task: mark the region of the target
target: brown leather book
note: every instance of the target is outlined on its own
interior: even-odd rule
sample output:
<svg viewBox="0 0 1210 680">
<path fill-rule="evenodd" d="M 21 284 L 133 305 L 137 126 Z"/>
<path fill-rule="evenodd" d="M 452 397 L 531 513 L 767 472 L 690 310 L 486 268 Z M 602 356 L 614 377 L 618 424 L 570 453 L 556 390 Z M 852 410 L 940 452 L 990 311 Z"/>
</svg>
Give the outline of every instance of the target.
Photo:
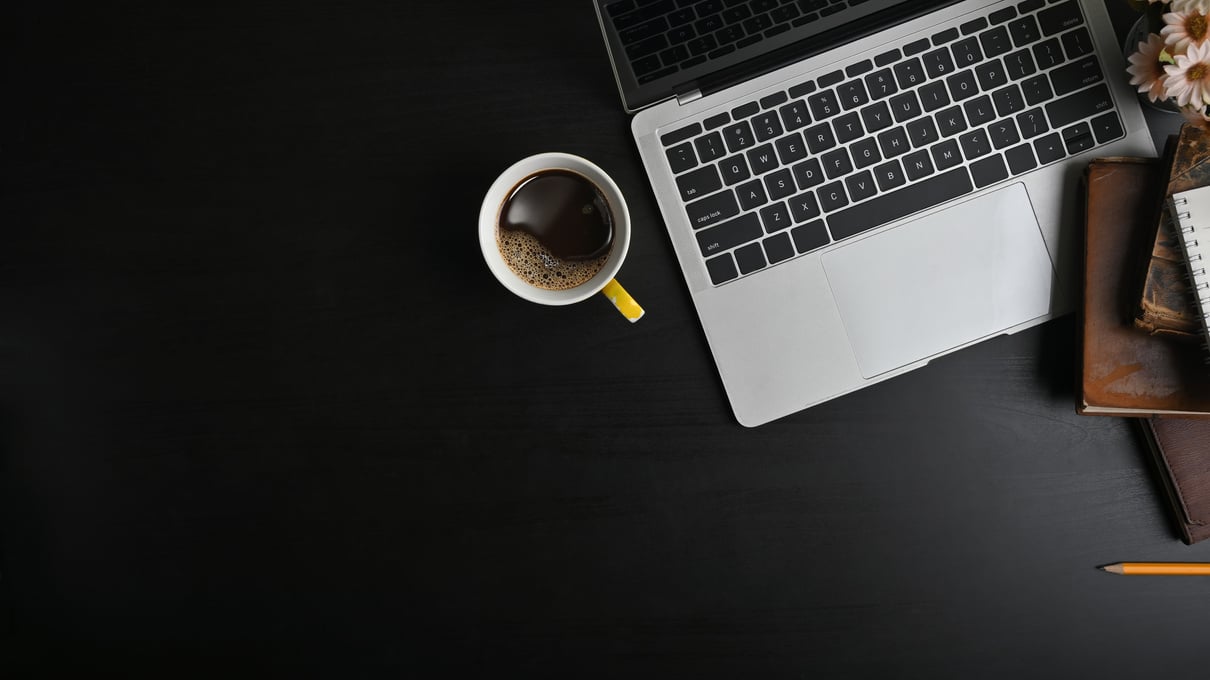
<svg viewBox="0 0 1210 680">
<path fill-rule="evenodd" d="M 1158 467 L 1175 518 L 1181 530 L 1183 540 L 1190 544 L 1210 538 L 1210 421 L 1163 417 L 1139 419 Z"/>
<path fill-rule="evenodd" d="M 1171 227 L 1165 198 L 1175 193 L 1210 184 L 1210 133 L 1196 126 L 1185 124 L 1178 135 L 1169 138 L 1165 154 L 1167 185 L 1156 201 L 1157 216 L 1153 221 L 1155 231 L 1150 256 L 1142 276 L 1142 289 L 1134 321 L 1136 327 L 1153 335 L 1170 337 L 1185 340 L 1201 340 L 1200 325 L 1193 307 L 1183 255 L 1174 231 Z"/>
<path fill-rule="evenodd" d="M 1204 351 L 1198 343 L 1177 342 L 1139 332 L 1131 322 L 1138 289 L 1131 273 L 1140 271 L 1139 261 L 1146 258 L 1154 235 L 1155 201 L 1164 179 L 1159 161 L 1153 159 L 1107 158 L 1091 161 L 1085 173 L 1085 226 L 1083 296 L 1080 314 L 1081 342 L 1081 368 L 1077 409 L 1080 414 L 1131 416 L 1171 415 L 1210 417 L 1210 380 L 1205 379 Z"/>
</svg>

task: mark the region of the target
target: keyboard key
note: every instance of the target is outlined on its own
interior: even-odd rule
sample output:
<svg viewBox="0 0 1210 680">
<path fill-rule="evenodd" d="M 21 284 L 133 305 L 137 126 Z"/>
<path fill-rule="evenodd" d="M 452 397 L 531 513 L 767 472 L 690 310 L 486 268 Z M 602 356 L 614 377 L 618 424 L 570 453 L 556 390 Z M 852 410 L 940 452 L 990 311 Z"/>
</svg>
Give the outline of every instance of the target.
<svg viewBox="0 0 1210 680">
<path fill-rule="evenodd" d="M 956 42 L 951 46 L 951 50 L 955 64 L 958 68 L 962 68 L 974 65 L 983 59 L 983 55 L 979 45 L 979 40 L 975 37 L 970 37 Z"/>
<path fill-rule="evenodd" d="M 844 77 L 843 72 L 838 70 L 823 75 L 818 77 L 817 81 L 820 88 L 829 87 L 838 84 L 843 81 Z"/>
<path fill-rule="evenodd" d="M 788 101 L 788 95 L 784 92 L 777 92 L 777 93 L 764 97 L 760 99 L 760 105 L 762 109 L 770 109 L 785 103 Z"/>
<path fill-rule="evenodd" d="M 844 69 L 846 76 L 853 77 L 867 73 L 874 69 L 873 64 L 869 59 L 863 60 L 849 66 Z"/>
<path fill-rule="evenodd" d="M 1022 137 L 1029 139 L 1050 131 L 1041 108 L 1035 108 L 1024 112 L 1016 116 L 1016 121 Z"/>
<path fill-rule="evenodd" d="M 907 179 L 902 168 L 897 160 L 892 160 L 888 162 L 880 165 L 874 169 L 873 174 L 880 190 L 884 192 L 892 190 L 906 183 Z"/>
<path fill-rule="evenodd" d="M 800 254 L 806 253 L 826 245 L 831 242 L 823 220 L 818 220 L 793 228 L 790 233 L 796 248 Z"/>
<path fill-rule="evenodd" d="M 960 106 L 953 106 L 937 113 L 934 117 L 938 125 L 939 130 L 942 136 L 948 137 L 966 130 L 968 126 Z"/>
<path fill-rule="evenodd" d="M 923 67 L 927 75 L 932 78 L 937 78 L 949 75 L 955 70 L 953 61 L 948 50 L 943 48 L 926 53 L 922 56 Z"/>
<path fill-rule="evenodd" d="M 1053 92 L 1050 86 L 1048 77 L 1044 74 L 1041 74 L 1022 81 L 1021 85 L 1025 101 L 1030 105 L 1035 105 L 1053 98 Z"/>
<path fill-rule="evenodd" d="M 1060 96 L 1097 82 L 1103 80 L 1103 75 L 1095 55 L 1091 55 L 1076 62 L 1065 65 L 1055 69 L 1050 73 L 1054 94 Z"/>
<path fill-rule="evenodd" d="M 1006 71 L 1010 78 L 1017 80 L 1032 74 L 1037 70 L 1030 52 L 1028 49 L 1022 49 L 1007 55 L 1004 59 Z"/>
<path fill-rule="evenodd" d="M 961 145 L 964 155 L 967 160 L 972 160 L 986 155 L 992 151 L 989 137 L 983 129 L 975 129 L 959 136 L 958 139 Z"/>
<path fill-rule="evenodd" d="M 926 78 L 925 70 L 919 58 L 912 58 L 901 63 L 895 64 L 892 68 L 899 86 L 902 89 L 907 89 L 924 82 Z"/>
<path fill-rule="evenodd" d="M 879 134 L 877 138 L 879 143 L 880 150 L 885 158 L 891 158 L 906 153 L 911 150 L 911 146 L 904 128 L 891 128 Z"/>
<path fill-rule="evenodd" d="M 849 202 L 841 181 L 834 181 L 820 187 L 817 191 L 817 196 L 823 209 L 830 212 L 846 206 Z"/>
<path fill-rule="evenodd" d="M 844 109 L 849 110 L 859 107 L 869 102 L 869 97 L 861 80 L 854 80 L 845 83 L 837 87 L 837 95 Z"/>
<path fill-rule="evenodd" d="M 811 121 L 806 104 L 803 100 L 797 100 L 780 108 L 779 110 L 785 130 L 794 130 L 808 125 Z"/>
<path fill-rule="evenodd" d="M 669 43 L 663 34 L 659 34 L 632 44 L 626 47 L 626 52 L 629 59 L 634 60 L 650 55 L 655 54 L 664 49 L 669 47 Z"/>
<path fill-rule="evenodd" d="M 808 147 L 812 153 L 820 154 L 836 145 L 836 141 L 831 128 L 827 123 L 821 123 L 805 130 L 803 134 Z"/>
<path fill-rule="evenodd" d="M 946 83 L 953 101 L 957 102 L 976 95 L 979 91 L 972 71 L 960 71 L 946 79 Z"/>
<path fill-rule="evenodd" d="M 698 136 L 698 134 L 702 134 L 702 126 L 697 123 L 692 124 L 670 132 L 659 139 L 659 142 L 665 146 L 669 146 Z"/>
<path fill-rule="evenodd" d="M 1090 123 L 1096 138 L 1097 142 L 1102 144 L 1120 138 L 1125 134 L 1116 113 L 1111 111 L 1094 118 Z"/>
<path fill-rule="evenodd" d="M 726 184 L 731 185 L 749 178 L 751 175 L 746 162 L 742 155 L 734 155 L 720 162 L 719 167 L 722 177 Z"/>
<path fill-rule="evenodd" d="M 747 121 L 742 120 L 726 127 L 723 132 L 728 150 L 733 153 L 751 146 L 755 143 L 755 139 L 751 127 Z"/>
<path fill-rule="evenodd" d="M 924 179 L 913 185 L 880 195 L 866 202 L 857 204 L 828 216 L 827 223 L 833 235 L 838 239 L 846 238 L 934 206 L 970 192 L 973 188 L 969 175 L 964 168 L 956 168 L 947 172 Z"/>
<path fill-rule="evenodd" d="M 844 175 L 852 171 L 853 167 L 846 150 L 844 147 L 835 149 L 824 154 L 822 160 L 823 169 L 830 180 Z"/>
<path fill-rule="evenodd" d="M 865 81 L 868 92 L 871 98 L 878 99 L 886 97 L 896 93 L 898 89 L 891 69 L 887 68 L 873 72 L 865 77 Z"/>
<path fill-rule="evenodd" d="M 843 115 L 837 118 L 833 122 L 833 126 L 838 142 L 842 144 L 847 143 L 862 136 L 864 133 L 858 112 L 854 111 Z"/>
<path fill-rule="evenodd" d="M 1056 161 L 1065 157 L 1061 137 L 1056 133 L 1052 133 L 1043 137 L 1037 139 L 1033 142 L 1039 163 L 1044 165 Z"/>
<path fill-rule="evenodd" d="M 816 83 L 813 81 L 806 81 L 797 85 L 790 87 L 787 91 L 791 98 L 798 98 L 814 92 L 816 88 Z"/>
<path fill-rule="evenodd" d="M 991 121 L 996 117 L 990 98 L 986 95 L 982 95 L 974 99 L 967 101 L 963 106 L 967 122 L 972 127 L 979 126 Z"/>
<path fill-rule="evenodd" d="M 909 122 L 906 127 L 906 131 L 909 139 L 913 147 L 918 149 L 929 145 L 937 141 L 940 137 L 938 130 L 932 118 L 925 117 L 920 119 Z"/>
<path fill-rule="evenodd" d="M 908 179 L 914 181 L 931 174 L 934 172 L 932 161 L 927 150 L 923 149 L 904 156 L 902 160 L 904 171 Z"/>
<path fill-rule="evenodd" d="M 980 34 L 979 39 L 985 58 L 994 58 L 1009 52 L 1013 47 L 1008 31 L 1004 26 L 999 26 Z"/>
<path fill-rule="evenodd" d="M 1061 42 L 1068 59 L 1074 59 L 1080 56 L 1091 53 L 1093 49 L 1092 41 L 1087 30 L 1082 27 L 1062 35 Z"/>
<path fill-rule="evenodd" d="M 686 142 L 665 151 L 670 166 L 674 174 L 678 174 L 694 167 L 697 165 L 697 160 L 691 143 Z"/>
<path fill-rule="evenodd" d="M 888 127 L 892 124 L 892 117 L 888 105 L 884 102 L 877 102 L 861 110 L 861 117 L 867 131 L 871 133 L 879 131 Z"/>
<path fill-rule="evenodd" d="M 795 253 L 792 241 L 788 233 L 779 233 L 766 238 L 762 242 L 767 258 L 770 264 L 775 264 L 793 257 Z"/>
<path fill-rule="evenodd" d="M 949 28 L 933 35 L 931 39 L 934 46 L 937 46 L 954 40 L 959 37 L 959 32 L 957 28 Z"/>
<path fill-rule="evenodd" d="M 1036 168 L 1038 164 L 1035 158 L 1030 144 L 1021 144 L 1007 150 L 1005 154 L 1006 159 L 1010 173 L 1014 175 L 1020 174 Z"/>
<path fill-rule="evenodd" d="M 736 192 L 741 208 L 746 211 L 756 208 L 768 202 L 768 198 L 761 180 L 752 180 L 736 187 Z"/>
<path fill-rule="evenodd" d="M 662 64 L 659 56 L 654 54 L 632 62 L 631 65 L 636 75 L 646 75 L 661 68 Z"/>
<path fill-rule="evenodd" d="M 764 235 L 756 213 L 748 213 L 730 221 L 701 230 L 696 235 L 700 250 L 703 256 L 710 256 L 715 254 L 758 239 Z"/>
<path fill-rule="evenodd" d="M 783 168 L 764 177 L 764 180 L 770 200 L 779 200 L 787 197 L 792 194 L 797 190 L 791 172 L 788 168 Z"/>
<path fill-rule="evenodd" d="M 835 94 L 832 90 L 825 90 L 809 96 L 807 98 L 808 105 L 812 114 L 816 120 L 822 120 L 840 113 L 840 106 Z"/>
<path fill-rule="evenodd" d="M 914 91 L 906 91 L 892 97 L 889 102 L 895 121 L 901 123 L 916 117 L 923 113 L 918 100 Z"/>
<path fill-rule="evenodd" d="M 951 103 L 943 81 L 935 81 L 923 85 L 918 91 L 922 107 L 925 112 L 932 112 Z"/>
<path fill-rule="evenodd" d="M 1002 180 L 1008 178 L 1008 170 L 1001 155 L 997 154 L 972 163 L 970 167 L 972 178 L 977 188 L 981 188 Z"/>
<path fill-rule="evenodd" d="M 850 148 L 854 164 L 858 168 L 864 168 L 883 160 L 877 145 L 876 139 L 871 137 L 866 137 L 854 143 Z"/>
<path fill-rule="evenodd" d="M 1041 35 L 1037 22 L 1033 16 L 1024 16 L 1013 21 L 1008 24 L 1008 28 L 1015 46 L 1020 47 L 1033 43 L 1039 39 Z"/>
<path fill-rule="evenodd" d="M 813 192 L 808 191 L 795 197 L 789 202 L 791 213 L 795 222 L 800 223 L 815 219 L 821 215 L 821 210 Z"/>
<path fill-rule="evenodd" d="M 879 67 L 886 66 L 902 58 L 901 54 L 899 49 L 893 49 L 889 51 L 881 53 L 875 56 L 874 61 L 875 65 Z"/>
<path fill-rule="evenodd" d="M 734 108 L 732 108 L 731 115 L 736 121 L 753 116 L 760 110 L 758 102 L 750 102 Z"/>
<path fill-rule="evenodd" d="M 747 156 L 751 172 L 755 175 L 761 175 L 777 167 L 779 163 L 772 144 L 764 144 L 747 152 Z"/>
<path fill-rule="evenodd" d="M 807 149 L 800 134 L 796 132 L 779 139 L 774 144 L 779 158 L 782 164 L 788 166 L 806 157 Z"/>
<path fill-rule="evenodd" d="M 1094 146 L 1094 140 L 1091 129 L 1087 123 L 1080 123 L 1063 130 L 1062 135 L 1068 154 L 1073 155 L 1086 150 Z"/>
<path fill-rule="evenodd" d="M 1015 8 L 1011 7 L 1006 7 L 995 11 L 990 14 L 989 17 L 992 24 L 1001 24 L 1017 16 L 1017 12 Z"/>
<path fill-rule="evenodd" d="M 776 113 L 769 111 L 761 114 L 752 119 L 753 130 L 758 141 L 765 141 L 780 136 L 783 132 L 780 121 Z"/>
<path fill-rule="evenodd" d="M 739 213 L 739 206 L 732 191 L 727 190 L 707 197 L 686 205 L 686 212 L 694 229 L 699 229 L 733 217 Z"/>
<path fill-rule="evenodd" d="M 713 284 L 717 285 L 736 278 L 739 276 L 737 268 L 731 255 L 727 252 L 726 254 L 706 260 L 707 271 Z"/>
<path fill-rule="evenodd" d="M 694 171 L 682 175 L 676 178 L 677 185 L 683 200 L 687 202 L 707 195 L 722 188 L 722 182 L 717 169 L 714 165 L 706 165 Z"/>
<path fill-rule="evenodd" d="M 1002 149 L 1014 145 L 1020 141 L 1016 126 L 1011 119 L 1004 119 L 994 123 L 987 128 L 988 135 L 996 149 Z"/>
<path fill-rule="evenodd" d="M 719 45 L 725 46 L 743 39 L 746 34 L 741 25 L 729 25 L 717 31 L 713 34 L 715 39 Z"/>
<path fill-rule="evenodd" d="M 762 208 L 759 212 L 760 217 L 766 233 L 773 233 L 790 227 L 793 222 L 786 204 L 783 202 L 778 202 Z"/>
<path fill-rule="evenodd" d="M 861 201 L 874 195 L 877 191 L 872 175 L 867 171 L 864 170 L 845 178 L 844 182 L 848 190 L 848 193 L 852 201 Z"/>
<path fill-rule="evenodd" d="M 714 161 L 722 157 L 726 152 L 721 136 L 716 131 L 694 140 L 694 146 L 702 163 Z"/>
<path fill-rule="evenodd" d="M 816 186 L 823 181 L 823 173 L 818 159 L 811 158 L 807 160 L 797 164 L 791 168 L 797 184 L 800 189 L 805 189 Z"/>
<path fill-rule="evenodd" d="M 941 142 L 930 148 L 930 152 L 937 170 L 942 171 L 961 163 L 961 156 L 957 141 L 954 139 L 949 139 Z"/>
<path fill-rule="evenodd" d="M 1065 61 L 1058 39 L 1052 39 L 1033 45 L 1032 50 L 1036 63 L 1040 69 L 1047 69 L 1062 63 Z"/>
<path fill-rule="evenodd" d="M 989 25 L 985 18 L 980 17 L 964 23 L 959 26 L 962 35 L 970 35 L 984 29 Z"/>
<path fill-rule="evenodd" d="M 1020 90 L 1016 84 L 1012 84 L 993 93 L 992 99 L 998 115 L 1003 116 L 1007 116 L 1024 110 L 1025 106 L 1025 102 Z"/>
<path fill-rule="evenodd" d="M 1052 36 L 1084 22 L 1076 0 L 1066 0 L 1061 3 L 1042 10 L 1037 15 L 1042 33 L 1046 36 Z"/>
<path fill-rule="evenodd" d="M 998 58 L 994 60 L 981 64 L 975 68 L 975 73 L 980 87 L 983 91 L 987 92 L 1006 84 L 1008 81 L 1006 72 Z"/>
<path fill-rule="evenodd" d="M 762 245 L 759 243 L 752 243 L 736 250 L 734 256 L 740 273 L 745 275 L 761 269 L 767 266 Z"/>
<path fill-rule="evenodd" d="M 1052 127 L 1059 128 L 1081 119 L 1088 117 L 1112 108 L 1112 101 L 1107 86 L 1103 83 L 1090 88 L 1067 96 L 1045 105 L 1045 109 Z"/>
<path fill-rule="evenodd" d="M 731 119 L 729 113 L 724 112 L 707 118 L 703 122 L 703 126 L 708 130 L 712 130 L 723 126 L 730 122 Z"/>
</svg>

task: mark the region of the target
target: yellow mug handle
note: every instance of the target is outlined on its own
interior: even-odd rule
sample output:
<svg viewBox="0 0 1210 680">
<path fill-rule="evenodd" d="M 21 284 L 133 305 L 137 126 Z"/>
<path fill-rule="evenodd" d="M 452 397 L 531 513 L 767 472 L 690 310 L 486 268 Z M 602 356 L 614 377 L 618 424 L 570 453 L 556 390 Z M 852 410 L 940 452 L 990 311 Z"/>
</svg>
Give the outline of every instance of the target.
<svg viewBox="0 0 1210 680">
<path fill-rule="evenodd" d="M 608 298 L 623 316 L 633 323 L 642 318 L 645 313 L 643 309 L 619 283 L 616 279 L 611 279 L 601 291 Z"/>
</svg>

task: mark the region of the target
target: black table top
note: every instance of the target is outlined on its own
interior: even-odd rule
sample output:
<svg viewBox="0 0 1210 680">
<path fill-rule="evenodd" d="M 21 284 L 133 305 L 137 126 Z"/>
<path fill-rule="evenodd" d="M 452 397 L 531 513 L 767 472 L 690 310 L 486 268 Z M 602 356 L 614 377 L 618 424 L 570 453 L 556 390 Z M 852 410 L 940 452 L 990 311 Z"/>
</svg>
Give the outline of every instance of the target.
<svg viewBox="0 0 1210 680">
<path fill-rule="evenodd" d="M 1116 560 L 1210 561 L 1210 544 L 1181 544 L 1141 438 L 1130 420 L 1075 415 L 1075 322 L 1070 316 L 951 355 L 921 370 L 753 430 L 734 422 L 637 156 L 589 3 L 422 2 L 243 7 L 28 4 L 5 23 L 0 198 L 0 665 L 172 676 L 252 669 L 332 675 L 919 677 L 1155 677 L 1159 670 L 1204 675 L 1210 579 L 1118 577 L 1095 569 Z M 601 298 L 558 309 L 524 303 L 495 283 L 477 248 L 478 203 L 496 174 L 519 157 L 550 149 L 583 155 L 604 167 L 627 193 L 636 229 L 621 279 L 648 312 L 629 325 Z"/>
</svg>

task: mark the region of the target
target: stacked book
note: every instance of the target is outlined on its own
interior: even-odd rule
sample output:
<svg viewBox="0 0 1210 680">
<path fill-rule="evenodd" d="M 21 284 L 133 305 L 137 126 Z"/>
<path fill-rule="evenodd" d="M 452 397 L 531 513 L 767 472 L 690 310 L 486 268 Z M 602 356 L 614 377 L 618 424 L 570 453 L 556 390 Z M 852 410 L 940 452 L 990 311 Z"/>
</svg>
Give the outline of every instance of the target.
<svg viewBox="0 0 1210 680">
<path fill-rule="evenodd" d="M 1164 159 L 1106 158 L 1091 161 L 1086 173 L 1083 304 L 1081 317 L 1082 363 L 1077 410 L 1082 414 L 1136 417 L 1152 449 L 1185 542 L 1191 543 L 1210 538 L 1210 369 L 1207 365 L 1206 328 L 1202 306 L 1210 297 L 1196 229 L 1199 213 L 1207 229 L 1200 235 L 1210 247 L 1210 132 L 1188 124 L 1168 142 Z"/>
</svg>

